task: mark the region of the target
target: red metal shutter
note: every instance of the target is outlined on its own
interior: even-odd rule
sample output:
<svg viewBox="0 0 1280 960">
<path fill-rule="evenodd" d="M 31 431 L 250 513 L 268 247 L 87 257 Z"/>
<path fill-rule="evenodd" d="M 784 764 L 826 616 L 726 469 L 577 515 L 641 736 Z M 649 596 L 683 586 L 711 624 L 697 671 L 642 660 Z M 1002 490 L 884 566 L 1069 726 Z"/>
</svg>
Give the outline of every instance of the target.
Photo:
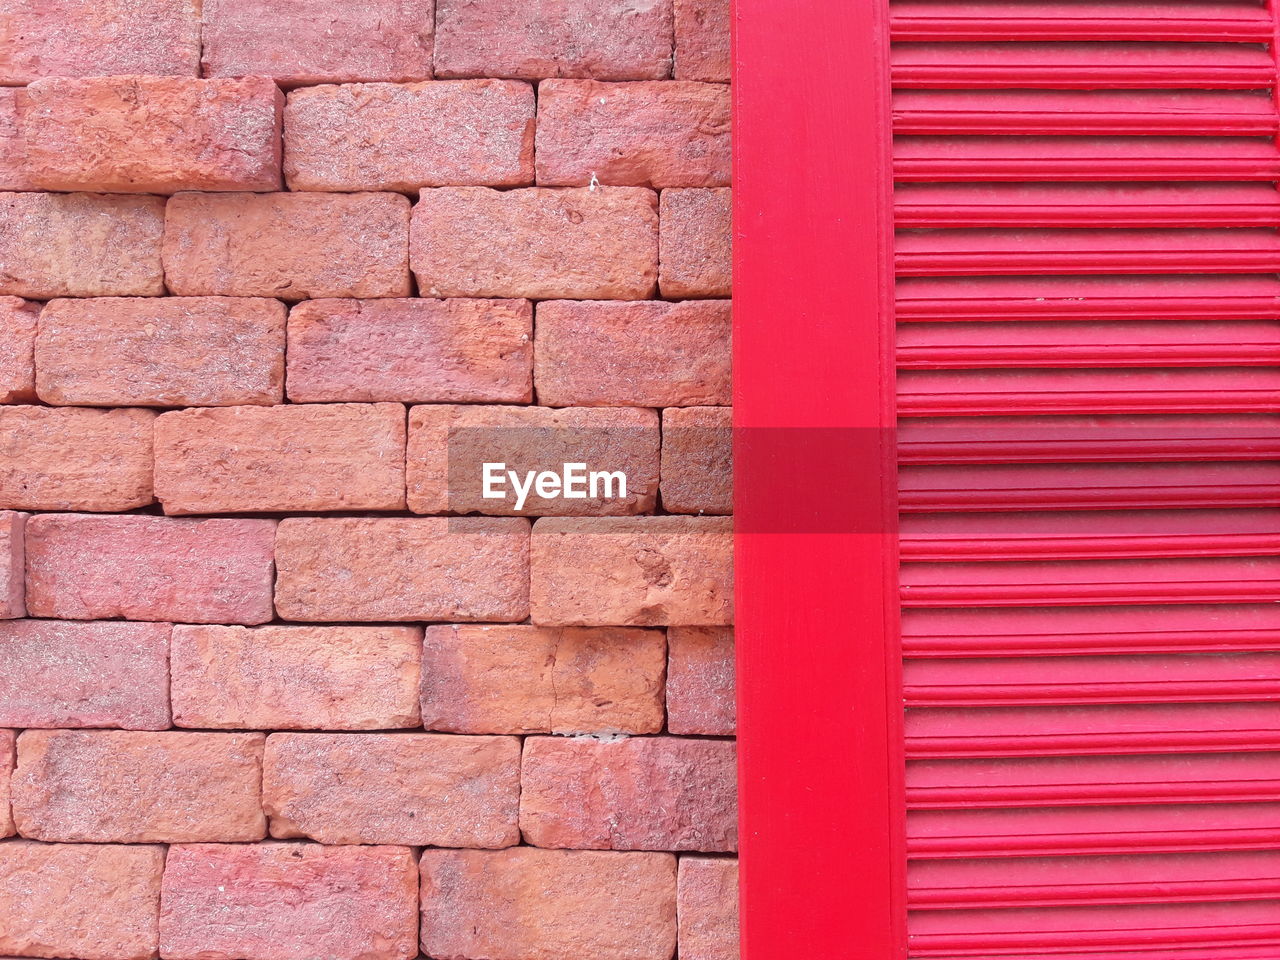
<svg viewBox="0 0 1280 960">
<path fill-rule="evenodd" d="M 1060 0 L 897 0 L 891 4 L 896 190 L 902 616 L 906 709 L 910 956 L 917 958 L 1232 960 L 1280 957 L 1280 490 L 1280 204 L 1274 13 L 1258 0 Z"/>
</svg>

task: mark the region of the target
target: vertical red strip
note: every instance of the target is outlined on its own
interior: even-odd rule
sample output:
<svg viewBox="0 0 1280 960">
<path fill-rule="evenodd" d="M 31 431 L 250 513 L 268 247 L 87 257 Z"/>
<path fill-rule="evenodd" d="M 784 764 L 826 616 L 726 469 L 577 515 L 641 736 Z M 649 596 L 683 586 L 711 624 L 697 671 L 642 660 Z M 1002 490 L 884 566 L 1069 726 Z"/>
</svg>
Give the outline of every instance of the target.
<svg viewBox="0 0 1280 960">
<path fill-rule="evenodd" d="M 887 12 L 883 0 L 735 0 L 735 351 L 737 638 L 740 708 L 743 944 L 744 960 L 891 960 L 905 956 L 903 759 L 896 571 L 891 190 Z"/>
</svg>

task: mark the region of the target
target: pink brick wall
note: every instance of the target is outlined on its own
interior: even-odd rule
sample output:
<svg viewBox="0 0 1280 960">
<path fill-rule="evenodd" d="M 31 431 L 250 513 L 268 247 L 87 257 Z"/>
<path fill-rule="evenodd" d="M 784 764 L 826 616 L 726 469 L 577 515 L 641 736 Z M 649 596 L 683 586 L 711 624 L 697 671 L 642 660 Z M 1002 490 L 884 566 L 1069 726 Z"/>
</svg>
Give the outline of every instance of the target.
<svg viewBox="0 0 1280 960">
<path fill-rule="evenodd" d="M 731 539 L 728 0 L 0 0 L 0 956 L 94 960 L 400 960 L 729 960 L 738 957 Z M 522 508 L 482 496 L 481 465 L 490 458 L 541 470 L 576 460 L 628 474 L 628 496 L 565 500 L 539 489 Z"/>
</svg>

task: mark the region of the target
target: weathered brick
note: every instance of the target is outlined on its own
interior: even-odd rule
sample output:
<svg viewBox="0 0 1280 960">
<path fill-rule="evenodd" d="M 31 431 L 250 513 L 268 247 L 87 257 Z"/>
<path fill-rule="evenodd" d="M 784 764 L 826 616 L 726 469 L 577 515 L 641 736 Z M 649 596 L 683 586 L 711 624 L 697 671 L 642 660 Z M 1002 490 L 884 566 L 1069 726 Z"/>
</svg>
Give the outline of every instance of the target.
<svg viewBox="0 0 1280 960">
<path fill-rule="evenodd" d="M 10 807 L 10 782 L 16 758 L 15 732 L 11 730 L 0 730 L 0 838 L 12 836 L 15 830 Z M 0 919 L 4 916 L 3 894 L 0 894 Z"/>
<path fill-rule="evenodd" d="M 158 296 L 165 292 L 161 261 L 165 201 L 158 197 L 109 196 L 80 193 L 0 193 L 0 294 L 46 300 L 59 297 Z"/>
<path fill-rule="evenodd" d="M 27 172 L 25 158 L 25 145 L 19 118 L 19 98 L 24 95 L 22 87 L 0 87 L 0 191 L 23 191 L 36 189 Z"/>
<path fill-rule="evenodd" d="M 521 847 L 498 851 L 426 849 L 421 856 L 422 947 L 425 954 L 439 958 L 485 957 L 489 960 L 562 960 L 569 957 L 596 960 L 669 960 L 676 946 L 676 859 L 669 854 L 550 850 Z"/>
<path fill-rule="evenodd" d="M 274 734 L 268 739 L 263 778 L 263 804 L 273 838 L 305 837 L 327 844 L 394 844 L 478 848 L 502 848 L 519 843 L 520 741 L 514 737 L 474 737 L 437 734 L 302 734 Z"/>
<path fill-rule="evenodd" d="M 325 846 L 307 843 L 265 843 L 250 845 L 218 844 L 178 845 L 169 850 L 164 877 L 159 932 L 161 956 L 172 958 L 201 958 L 205 960 L 295 960 L 301 956 L 334 960 L 409 960 L 416 956 L 417 908 L 417 875 L 412 850 L 403 847 Z"/>
<path fill-rule="evenodd" d="M 184 727 L 248 729 L 383 729 L 420 726 L 418 691 L 422 630 L 416 627 L 358 626 L 267 626 L 261 627 L 177 625 L 171 641 L 171 692 L 175 725 Z"/>
<path fill-rule="evenodd" d="M 152 430 L 155 414 L 149 410 L 0 406 L 0 508 L 46 510 L 123 511 L 152 503 Z"/>
<path fill-rule="evenodd" d="M 397 193 L 328 194 L 293 193 L 213 195 L 192 193 L 175 196 L 167 205 L 163 252 L 166 280 L 172 293 L 180 295 L 264 296 L 294 301 L 315 297 L 401 297 L 411 295 L 407 250 L 410 201 Z"/>
<path fill-rule="evenodd" d="M 186 78 L 126 76 L 83 79 L 53 77 L 32 82 L 19 102 L 29 177 L 40 189 L 169 194 L 184 190 L 272 190 L 280 187 L 282 93 L 268 78 L 201 80 Z"/>
<path fill-rule="evenodd" d="M 738 923 L 738 860 L 725 858 L 683 857 L 680 861 L 678 876 L 678 898 L 679 957 L 683 960 L 739 960 L 740 953 Z"/>
<path fill-rule="evenodd" d="M 13 296 L 0 296 L 0 404 L 33 402 L 36 398 L 35 385 L 34 346 L 40 305 Z"/>
<path fill-rule="evenodd" d="M 285 110 L 285 178 L 292 190 L 390 190 L 413 193 L 424 187 L 459 185 L 517 186 L 534 183 L 535 96 L 531 84 L 517 81 L 488 79 L 400 84 L 379 83 L 319 86 L 291 92 Z"/>
<path fill-rule="evenodd" d="M 534 377 L 540 403 L 551 406 L 677 406 L 724 405 L 731 402 L 731 317 L 729 301 L 706 301 L 621 303 L 553 301 L 536 306 Z"/>
<path fill-rule="evenodd" d="M 281 521 L 276 544 L 277 576 L 276 605 L 282 618 L 305 621 L 426 621 L 521 621 L 528 615 L 529 525 L 524 518 L 292 518 Z"/>
<path fill-rule="evenodd" d="M 656 289 L 658 244 L 657 197 L 652 191 L 640 188 L 556 190 L 530 189 L 499 191 L 481 187 L 424 189 L 413 211 L 409 257 L 424 297 L 493 297 L 639 299 L 651 296 Z"/>
<path fill-rule="evenodd" d="M 637 737 L 617 739 L 529 737 L 524 743 L 520 824 L 527 842 L 542 847 L 583 849 L 733 851 L 737 844 L 736 751 L 733 742 L 665 737 Z"/>
<path fill-rule="evenodd" d="M 631 83 L 602 83 L 590 80 L 548 80 L 539 85 L 536 161 L 537 183 L 543 186 L 575 186 L 593 183 L 655 187 L 713 187 L 729 185 L 731 179 L 730 98 L 727 85 L 674 81 L 646 81 Z"/>
<path fill-rule="evenodd" d="M 689 188 L 663 190 L 660 201 L 660 288 L 663 296 L 670 299 L 730 296 L 732 268 L 731 188 Z"/>
<path fill-rule="evenodd" d="M 426 628 L 422 672 L 422 718 L 427 729 L 470 734 L 511 734 L 556 733 L 605 734 L 621 732 L 643 734 L 660 732 L 663 725 L 662 695 L 665 648 L 661 631 L 630 628 L 548 628 L 525 625 L 483 626 L 439 625 Z"/>
<path fill-rule="evenodd" d="M 285 308 L 278 300 L 212 297 L 193 297 L 58 299 L 44 306 L 34 349 L 38 392 L 45 403 L 118 406 L 189 406 L 279 403 L 283 396 L 285 329 Z"/>
<path fill-rule="evenodd" d="M 716 625 L 732 623 L 732 523 L 728 517 L 607 517 L 603 518 L 543 518 L 536 523 L 531 542 L 531 606 L 533 623 L 548 625 Z"/>
<path fill-rule="evenodd" d="M 198 76 L 200 51 L 199 0 L 149 0 L 141 5 L 133 0 L 0 0 L 0 84 L 25 84 L 43 77 L 146 75 Z"/>
<path fill-rule="evenodd" d="M 75 957 L 84 960 L 152 960 L 157 954 L 157 920 L 160 910 L 161 878 L 166 859 L 162 846 L 129 846 L 90 844 L 50 844 L 16 840 L 0 845 L 0 952 L 27 957 Z"/>
<path fill-rule="evenodd" d="M 581 0 L 565 7 L 512 0 L 438 0 L 435 71 L 437 77 L 513 77 L 531 79 L 558 77 L 586 77 L 601 80 L 661 80 L 671 75 L 674 35 L 671 0 Z"/>
<path fill-rule="evenodd" d="M 399 404 L 361 404 L 245 406 L 180 410 L 160 415 L 155 426 L 155 494 L 168 514 L 342 510 L 393 510 L 405 508 L 405 408 Z"/>
<path fill-rule="evenodd" d="M 662 503 L 666 512 L 722 515 L 732 513 L 732 448 L 733 442 L 732 409 L 728 407 L 689 407 L 664 409 L 662 420 Z"/>
<path fill-rule="evenodd" d="M 45 841 L 146 843 L 152 842 L 251 841 L 265 836 L 265 821 L 259 804 L 264 734 L 48 730 L 27 730 L 18 737 L 18 761 L 12 784 L 13 818 L 21 836 Z"/>
<path fill-rule="evenodd" d="M 651 511 L 655 506 L 659 475 L 659 420 L 655 411 L 635 408 L 569 408 L 431 405 L 411 408 L 407 474 L 410 510 L 421 513 L 455 512 L 506 515 L 578 515 L 627 514 Z M 504 498 L 484 498 L 484 463 L 502 463 L 521 478 L 521 484 L 529 471 L 550 471 L 559 475 L 567 463 L 585 464 L 584 471 L 624 473 L 627 496 L 621 497 L 621 481 L 612 481 L 609 489 L 600 480 L 593 498 L 586 472 L 579 480 L 585 499 L 539 495 L 533 486 L 519 511 L 509 477 L 499 489 Z"/>
<path fill-rule="evenodd" d="M 204 69 L 207 76 L 269 76 L 285 87 L 357 81 L 403 81 L 428 79 L 432 76 L 433 0 L 363 0 L 357 3 L 334 3 L 330 0 L 204 0 Z"/>
<path fill-rule="evenodd" d="M 0 621 L 25 617 L 25 567 L 24 530 L 27 514 L 10 511 L 0 511 Z M 0 622 L 0 632 L 6 626 Z"/>
<path fill-rule="evenodd" d="M 680 80 L 728 82 L 731 74 L 730 17 L 730 0 L 674 0 L 675 18 L 675 77 Z"/>
<path fill-rule="evenodd" d="M 735 673 L 733 629 L 728 627 L 672 627 L 667 631 L 668 653 L 666 700 L 668 729 L 672 734 L 722 736 L 736 734 Z"/>
<path fill-rule="evenodd" d="M 288 323 L 288 394 L 294 402 L 355 401 L 398 401 L 422 403 L 479 402 L 529 403 L 532 399 L 532 356 L 533 306 L 526 300 L 430 299 L 325 299 L 300 303 L 291 310 Z"/>
<path fill-rule="evenodd" d="M 121 618 L 133 620 L 257 624 L 271 619 L 272 561 L 275 520 L 235 519 L 194 520 L 145 516 L 102 516 L 45 513 L 27 521 L 27 605 L 30 616 L 84 620 Z"/>
<path fill-rule="evenodd" d="M 168 662 L 170 624 L 99 621 L 16 620 L 0 623 L 0 724 L 23 728 L 114 727 L 136 730 L 163 730 L 170 725 Z"/>
</svg>

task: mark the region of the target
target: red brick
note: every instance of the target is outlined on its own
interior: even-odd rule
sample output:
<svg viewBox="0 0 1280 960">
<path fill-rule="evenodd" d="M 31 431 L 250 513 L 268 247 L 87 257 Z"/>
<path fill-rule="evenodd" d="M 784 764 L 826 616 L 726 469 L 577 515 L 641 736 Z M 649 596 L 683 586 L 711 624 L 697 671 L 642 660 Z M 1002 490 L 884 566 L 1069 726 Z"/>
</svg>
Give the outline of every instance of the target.
<svg viewBox="0 0 1280 960">
<path fill-rule="evenodd" d="M 404 196 L 388 193 L 330 194 L 294 193 L 214 195 L 191 193 L 172 198 L 167 205 L 163 257 L 170 292 L 180 295 L 264 296 L 294 301 L 315 297 L 399 297 L 411 295 L 407 250 L 410 203 Z"/>
<path fill-rule="evenodd" d="M 266 824 L 259 804 L 264 733 L 220 733 L 28 730 L 18 737 L 18 763 L 12 781 L 13 816 L 21 836 L 47 841 L 144 843 L 151 842 L 250 841 L 263 838 Z"/>
<path fill-rule="evenodd" d="M 576 515 L 627 514 L 650 511 L 655 507 L 659 473 L 659 420 L 655 411 L 635 408 L 568 408 L 434 405 L 414 407 L 410 413 L 410 440 L 407 471 L 410 510 L 421 513 L 455 512 L 506 515 Z M 523 479 L 529 471 L 551 471 L 559 475 L 567 463 L 585 464 L 584 471 L 625 473 L 627 497 L 620 497 L 621 485 L 613 486 L 613 498 L 604 497 L 605 488 L 597 484 L 597 497 L 591 497 L 586 476 L 581 481 L 586 498 L 542 497 L 531 487 L 520 511 L 509 478 L 501 489 L 504 499 L 484 498 L 484 463 L 503 463 Z"/>
<path fill-rule="evenodd" d="M 539 85 L 536 165 L 539 186 L 577 186 L 597 181 L 603 184 L 666 187 L 712 187 L 729 185 L 731 176 L 729 87 L 723 85 L 676 81 L 652 81 L 614 84 L 585 80 L 548 80 Z"/>
<path fill-rule="evenodd" d="M 733 513 L 732 448 L 733 442 L 732 409 L 728 407 L 689 407 L 664 409 L 662 421 L 662 478 L 661 491 L 663 508 L 670 513 L 680 513 L 721 515 Z"/>
<path fill-rule="evenodd" d="M 245 406 L 180 410 L 162 414 L 155 423 L 155 494 L 168 514 L 345 510 L 398 510 L 405 505 L 405 408 L 399 404 Z"/>
<path fill-rule="evenodd" d="M 25 564 L 24 529 L 28 514 L 9 511 L 0 511 L 0 621 L 25 617 L 25 605 L 24 570 Z M 0 632 L 6 626 L 0 622 Z"/>
<path fill-rule="evenodd" d="M 155 416 L 151 411 L 135 409 L 105 410 L 32 406 L 0 407 L 0 507 L 39 510 L 121 511 L 146 506 L 152 502 L 152 429 Z"/>
<path fill-rule="evenodd" d="M 419 188 L 458 185 L 520 186 L 534 183 L 535 96 L 531 84 L 515 81 L 484 79 L 403 84 L 369 84 L 329 85 L 292 91 L 285 110 L 285 178 L 292 190 L 389 190 L 415 193 Z"/>
<path fill-rule="evenodd" d="M 203 80 L 185 78 L 128 76 L 85 79 L 51 78 L 34 81 L 19 102 L 29 176 L 40 189 L 169 194 L 184 190 L 273 190 L 280 186 L 282 93 L 266 78 Z"/>
<path fill-rule="evenodd" d="M 416 627 L 358 626 L 269 626 L 259 627 L 178 625 L 174 629 L 171 647 L 171 690 L 175 725 L 184 727 L 250 729 L 383 729 L 420 726 L 418 691 L 422 630 Z"/>
<path fill-rule="evenodd" d="M 731 188 L 689 188 L 663 190 L 660 201 L 660 287 L 663 296 L 670 299 L 730 296 L 732 267 L 731 248 Z"/>
<path fill-rule="evenodd" d="M 424 953 L 443 960 L 484 957 L 490 960 L 563 960 L 570 957 L 597 960 L 670 960 L 676 947 L 676 859 L 669 854 L 547 850 L 520 847 L 499 851 L 426 849 L 421 855 L 422 945 Z"/>
<path fill-rule="evenodd" d="M 330 0 L 204 0 L 204 69 L 207 76 L 269 76 L 285 86 L 362 81 L 405 81 L 431 78 L 433 32 L 433 0 L 362 0 L 356 3 L 335 3 Z"/>
<path fill-rule="evenodd" d="M 533 622 L 545 625 L 718 625 L 732 622 L 732 524 L 730 518 L 658 517 L 609 517 L 601 518 L 543 518 L 535 524 L 531 545 L 531 605 Z"/>
<path fill-rule="evenodd" d="M 10 808 L 10 781 L 16 759 L 15 732 L 10 730 L 0 730 L 0 838 L 12 836 L 15 831 Z M 0 918 L 4 915 L 3 896 L 0 892 Z"/>
<path fill-rule="evenodd" d="M 673 627 L 668 630 L 668 657 L 666 699 L 668 729 L 672 734 L 691 735 L 730 736 L 736 733 L 735 672 L 733 629 L 728 627 Z"/>
<path fill-rule="evenodd" d="M 548 628 L 525 625 L 495 626 L 437 625 L 426 628 L 422 677 L 422 717 L 427 729 L 473 734 L 583 733 L 658 733 L 664 724 L 662 698 L 665 649 L 661 631 L 623 628 Z"/>
<path fill-rule="evenodd" d="M 59 297 L 158 296 L 165 292 L 161 262 L 165 201 L 158 197 L 103 196 L 90 194 L 0 193 L 0 294 L 46 300 Z"/>
<path fill-rule="evenodd" d="M 168 659 L 170 628 L 169 623 L 87 622 L 45 620 L 17 620 L 0 623 L 0 724 L 24 728 L 115 727 L 137 730 L 162 730 L 170 726 Z"/>
<path fill-rule="evenodd" d="M 276 547 L 277 570 L 276 603 L 281 618 L 303 621 L 440 621 L 521 621 L 528 615 L 528 521 L 521 518 L 290 518 L 280 523 Z"/>
<path fill-rule="evenodd" d="M 731 851 L 737 847 L 736 781 L 736 750 L 733 742 L 662 737 L 637 737 L 612 740 L 533 737 L 526 740 L 522 767 L 521 828 L 528 843 L 542 847 L 585 849 Z"/>
<path fill-rule="evenodd" d="M 29 957 L 75 957 L 81 960 L 150 960 L 157 956 L 157 920 L 160 909 L 161 877 L 166 859 L 162 846 L 119 846 L 92 844 L 50 844 L 22 841 L 0 844 L 0 952 Z"/>
<path fill-rule="evenodd" d="M 513 77 L 531 79 L 558 77 L 584 77 L 602 80 L 658 80 L 670 77 L 674 39 L 671 0 L 582 0 L 556 9 L 514 0 L 437 0 L 436 77 Z"/>
<path fill-rule="evenodd" d="M 285 308 L 277 300 L 242 298 L 193 298 L 169 297 L 54 300 L 43 309 L 34 348 L 39 396 L 45 403 L 118 406 L 188 406 L 279 403 L 283 396 L 285 329 Z"/>
<path fill-rule="evenodd" d="M 0 87 L 0 191 L 23 191 L 36 189 L 26 169 L 25 145 L 19 118 L 19 99 L 24 95 L 22 87 Z"/>
<path fill-rule="evenodd" d="M 255 624 L 271 619 L 272 560 L 275 520 L 236 519 L 193 520 L 144 516 L 100 516 L 50 513 L 34 517 L 27 524 L 27 604 L 30 616 L 46 618 L 205 622 Z"/>
<path fill-rule="evenodd" d="M 291 310 L 288 323 L 288 391 L 291 401 L 398 401 L 424 403 L 473 402 L 531 402 L 533 306 L 525 300 L 327 299 L 300 303 Z"/>
<path fill-rule="evenodd" d="M 0 22 L 16 25 L 0 33 L 0 84 L 25 84 L 43 77 L 146 75 L 198 76 L 200 51 L 199 0 L 149 0 L 141 5 L 131 0 L 0 0 Z"/>
<path fill-rule="evenodd" d="M 707 81 L 729 81 L 731 73 L 730 26 L 730 0 L 675 0 L 675 77 L 680 80 Z"/>
<path fill-rule="evenodd" d="M 679 957 L 683 960 L 738 960 L 740 953 L 738 922 L 738 860 L 725 858 L 683 857 L 680 861 L 678 876 Z"/>
<path fill-rule="evenodd" d="M 204 960 L 294 960 L 305 957 L 339 960 L 409 960 L 416 956 L 417 878 L 412 850 L 401 847 L 328 847 L 307 843 L 266 843 L 251 845 L 179 845 L 170 849 L 165 870 L 159 931 L 161 955 L 168 958 L 200 958 Z"/>
<path fill-rule="evenodd" d="M 519 843 L 520 741 L 514 737 L 472 737 L 437 734 L 303 734 L 274 734 L 268 739 L 263 778 L 263 804 L 273 838 L 308 838 L 327 844 L 392 844 L 498 849 Z"/>
<path fill-rule="evenodd" d="M 0 404 L 33 402 L 36 398 L 35 389 L 34 344 L 40 305 L 16 297 L 0 296 Z"/>
<path fill-rule="evenodd" d="M 731 317 L 729 301 L 708 301 L 623 303 L 554 301 L 537 305 L 534 374 L 539 403 L 551 406 L 677 406 L 724 405 L 731 402 Z"/>
<path fill-rule="evenodd" d="M 410 245 L 410 258 L 422 295 L 436 297 L 491 297 L 644 299 L 656 290 L 658 245 L 657 195 L 639 188 L 560 190 L 526 189 L 499 191 L 478 186 L 423 190 L 414 209 Z"/>
</svg>

